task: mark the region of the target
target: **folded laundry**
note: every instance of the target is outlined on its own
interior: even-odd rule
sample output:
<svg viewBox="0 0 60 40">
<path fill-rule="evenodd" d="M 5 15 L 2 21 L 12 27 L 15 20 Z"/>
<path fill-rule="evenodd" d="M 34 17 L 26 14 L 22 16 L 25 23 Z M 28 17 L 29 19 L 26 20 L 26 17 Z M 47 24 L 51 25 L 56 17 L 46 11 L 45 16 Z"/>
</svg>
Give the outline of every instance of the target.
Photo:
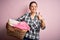
<svg viewBox="0 0 60 40">
<path fill-rule="evenodd" d="M 18 28 L 24 30 L 30 30 L 30 28 L 28 24 L 24 21 L 22 21 L 20 22 L 13 19 L 9 19 L 8 22 L 8 23 L 10 26 Z"/>
<path fill-rule="evenodd" d="M 13 19 L 9 19 L 8 22 L 9 25 L 15 27 L 13 26 L 19 23 L 20 22 Z"/>
<path fill-rule="evenodd" d="M 30 28 L 28 24 L 24 21 L 21 22 L 15 25 L 14 26 L 20 29 L 25 30 L 30 30 Z"/>
</svg>

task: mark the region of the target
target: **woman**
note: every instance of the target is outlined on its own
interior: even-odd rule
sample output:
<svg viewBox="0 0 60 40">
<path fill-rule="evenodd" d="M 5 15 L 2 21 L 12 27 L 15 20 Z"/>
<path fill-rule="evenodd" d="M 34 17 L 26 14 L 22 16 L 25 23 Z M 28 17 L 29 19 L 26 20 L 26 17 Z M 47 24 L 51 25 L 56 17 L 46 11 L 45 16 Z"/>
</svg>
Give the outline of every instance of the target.
<svg viewBox="0 0 60 40">
<path fill-rule="evenodd" d="M 25 34 L 24 40 L 39 40 L 39 36 L 40 28 L 43 29 L 45 29 L 45 23 L 41 15 L 39 13 L 38 16 L 36 10 L 37 12 L 37 6 L 38 6 L 36 2 L 34 1 L 32 1 L 29 6 L 30 12 L 31 13 L 27 13 L 22 16 L 16 20 L 21 21 L 26 21 L 27 23 L 30 27 L 30 31 L 27 31 L 26 36 Z"/>
</svg>

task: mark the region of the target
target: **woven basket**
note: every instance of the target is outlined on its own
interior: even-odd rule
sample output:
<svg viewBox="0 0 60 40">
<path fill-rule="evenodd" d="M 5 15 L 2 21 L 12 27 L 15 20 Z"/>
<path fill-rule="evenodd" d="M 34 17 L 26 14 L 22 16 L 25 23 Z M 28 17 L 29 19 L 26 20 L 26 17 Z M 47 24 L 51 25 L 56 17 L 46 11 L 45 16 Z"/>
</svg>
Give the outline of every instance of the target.
<svg viewBox="0 0 60 40">
<path fill-rule="evenodd" d="M 22 30 L 18 28 L 14 27 L 13 27 L 7 23 L 6 27 L 7 31 L 7 34 L 14 37 L 19 38 L 21 40 L 23 40 L 24 37 L 27 31 L 28 30 Z"/>
</svg>

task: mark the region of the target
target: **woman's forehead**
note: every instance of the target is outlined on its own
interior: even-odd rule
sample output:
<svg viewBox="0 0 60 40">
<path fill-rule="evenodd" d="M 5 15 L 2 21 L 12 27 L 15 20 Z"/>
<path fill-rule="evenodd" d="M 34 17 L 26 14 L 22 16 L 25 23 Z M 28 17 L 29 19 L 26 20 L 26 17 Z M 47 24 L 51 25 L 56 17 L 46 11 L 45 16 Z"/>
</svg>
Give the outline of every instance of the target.
<svg viewBox="0 0 60 40">
<path fill-rule="evenodd" d="M 36 3 L 32 3 L 31 6 L 37 6 Z"/>
</svg>

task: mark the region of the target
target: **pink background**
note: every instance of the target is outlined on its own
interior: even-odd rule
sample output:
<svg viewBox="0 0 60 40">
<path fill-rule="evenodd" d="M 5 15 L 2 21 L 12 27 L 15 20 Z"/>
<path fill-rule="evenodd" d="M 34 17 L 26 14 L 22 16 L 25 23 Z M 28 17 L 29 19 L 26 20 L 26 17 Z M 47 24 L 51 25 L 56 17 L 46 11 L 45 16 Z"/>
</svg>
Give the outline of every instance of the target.
<svg viewBox="0 0 60 40">
<path fill-rule="evenodd" d="M 59 19 L 60 15 L 60 0 L 36 0 L 36 1 L 38 4 L 38 11 L 42 14 L 44 19 L 45 19 L 46 25 L 46 29 L 45 30 L 41 30 L 40 33 L 40 40 L 60 40 L 60 17 Z M 28 10 L 29 3 L 33 0 L 0 0 L 0 6 L 1 4 L 0 9 L 1 9 L 0 12 L 1 10 L 0 15 L 0 40 L 19 40 L 13 37 L 8 36 L 6 33 L 6 26 L 5 28 L 6 22 L 7 22 L 9 18 L 14 18 L 15 19 L 27 12 L 28 12 L 29 8 Z"/>
</svg>

